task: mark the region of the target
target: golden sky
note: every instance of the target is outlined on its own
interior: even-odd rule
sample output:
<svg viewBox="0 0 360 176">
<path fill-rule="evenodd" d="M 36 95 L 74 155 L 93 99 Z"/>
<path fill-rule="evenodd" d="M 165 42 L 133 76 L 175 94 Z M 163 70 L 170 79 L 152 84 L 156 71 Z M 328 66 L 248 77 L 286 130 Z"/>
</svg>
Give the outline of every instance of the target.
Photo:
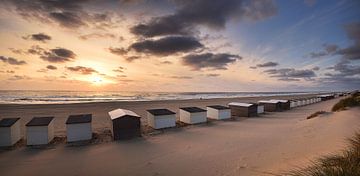
<svg viewBox="0 0 360 176">
<path fill-rule="evenodd" d="M 168 1 L 150 3 L 150 1 L 76 1 L 72 2 L 58 0 L 54 3 L 38 0 L 30 1 L 21 0 L 17 1 L 4 1 L 0 13 L 0 54 L 1 58 L 0 67 L 0 90 L 96 90 L 119 91 L 271 91 L 315 89 L 319 86 L 316 80 L 319 75 L 319 69 L 323 63 L 332 64 L 325 61 L 313 61 L 305 60 L 298 64 L 294 61 L 289 62 L 287 58 L 276 57 L 292 48 L 288 46 L 281 48 L 266 44 L 262 41 L 247 34 L 252 31 L 260 35 L 260 28 L 255 26 L 259 23 L 270 26 L 267 21 L 277 17 L 281 11 L 272 1 L 260 1 L 263 5 L 255 4 L 259 12 L 245 11 L 241 9 L 255 8 L 251 4 L 247 7 L 234 1 L 229 1 L 240 8 L 226 7 L 218 9 L 216 16 L 212 17 L 206 10 L 196 10 L 196 3 L 210 9 L 214 6 L 202 1 L 196 2 L 194 6 Z"/>
</svg>

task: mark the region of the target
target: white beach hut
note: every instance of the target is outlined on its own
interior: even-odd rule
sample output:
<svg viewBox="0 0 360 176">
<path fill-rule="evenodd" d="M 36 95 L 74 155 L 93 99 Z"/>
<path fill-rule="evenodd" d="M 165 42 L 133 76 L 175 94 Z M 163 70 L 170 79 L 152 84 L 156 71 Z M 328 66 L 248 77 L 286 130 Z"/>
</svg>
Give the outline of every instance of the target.
<svg viewBox="0 0 360 176">
<path fill-rule="evenodd" d="M 179 109 L 180 114 L 179 112 L 180 117 L 180 121 L 185 123 L 192 124 L 202 123 L 207 121 L 206 112 L 206 110 L 196 107 L 184 107 Z"/>
<path fill-rule="evenodd" d="M 265 110 L 265 109 L 264 105 L 262 105 L 258 104 L 257 107 L 257 114 L 263 114 Z"/>
<path fill-rule="evenodd" d="M 225 106 L 218 105 L 215 105 L 211 106 L 207 106 L 207 117 L 211 119 L 215 119 L 219 120 L 232 118 L 231 117 L 231 115 L 230 108 Z"/>
<path fill-rule="evenodd" d="M 38 145 L 47 144 L 51 142 L 54 137 L 54 123 L 53 118 L 55 117 L 34 117 L 31 121 L 26 124 L 27 145 Z"/>
<path fill-rule="evenodd" d="M 11 146 L 13 145 L 21 139 L 20 130 L 20 118 L 5 118 L 0 121 L 0 146 Z"/>
<path fill-rule="evenodd" d="M 175 127 L 176 125 L 176 113 L 171 111 L 167 109 L 149 109 L 151 110 L 147 110 L 147 115 L 148 125 L 155 129 L 160 129 L 164 128 Z"/>
<path fill-rule="evenodd" d="M 92 119 L 92 114 L 82 114 L 78 115 L 70 115 L 67 120 L 66 122 L 67 142 L 71 142 L 88 140 L 92 139 L 92 123 L 91 125 Z"/>
<path fill-rule="evenodd" d="M 311 104 L 310 99 L 307 99 L 306 102 L 307 105 Z"/>
<path fill-rule="evenodd" d="M 290 104 L 290 108 L 292 108 L 296 107 L 297 101 L 291 101 Z"/>
<path fill-rule="evenodd" d="M 297 100 L 296 103 L 297 101 L 296 105 L 297 103 L 297 107 L 302 106 L 302 100 Z"/>
<path fill-rule="evenodd" d="M 307 100 L 305 99 L 303 100 L 302 101 L 303 106 L 307 105 Z"/>
</svg>

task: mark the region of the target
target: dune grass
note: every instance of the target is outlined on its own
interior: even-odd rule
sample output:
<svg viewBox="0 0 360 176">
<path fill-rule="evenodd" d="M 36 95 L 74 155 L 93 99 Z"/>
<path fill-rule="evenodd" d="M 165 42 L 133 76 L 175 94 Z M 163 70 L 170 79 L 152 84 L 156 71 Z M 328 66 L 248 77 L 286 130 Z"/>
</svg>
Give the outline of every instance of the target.
<svg viewBox="0 0 360 176">
<path fill-rule="evenodd" d="M 347 148 L 343 152 L 339 154 L 335 154 L 322 157 L 312 162 L 310 166 L 303 168 L 297 169 L 292 171 L 284 175 L 293 176 L 360 176 L 360 132 L 357 132 L 352 138 L 348 140 L 349 144 Z"/>
<path fill-rule="evenodd" d="M 352 96 L 341 100 L 332 107 L 332 111 L 339 111 L 344 110 L 348 107 L 360 106 L 360 94 L 359 92 L 352 95 Z"/>
<path fill-rule="evenodd" d="M 318 111 L 314 113 L 307 117 L 306 119 L 311 119 L 317 117 L 318 115 L 326 113 L 326 111 Z"/>
</svg>

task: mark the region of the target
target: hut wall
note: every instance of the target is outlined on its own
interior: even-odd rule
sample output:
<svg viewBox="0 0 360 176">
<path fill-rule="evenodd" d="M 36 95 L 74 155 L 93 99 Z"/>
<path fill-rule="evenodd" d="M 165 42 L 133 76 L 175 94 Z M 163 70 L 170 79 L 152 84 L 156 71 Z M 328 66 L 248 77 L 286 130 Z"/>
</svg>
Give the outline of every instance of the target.
<svg viewBox="0 0 360 176">
<path fill-rule="evenodd" d="M 66 125 L 67 133 L 67 141 L 70 142 L 86 140 L 88 140 L 92 139 L 92 132 L 91 123 L 77 123 L 75 124 L 68 124 Z"/>
<path fill-rule="evenodd" d="M 228 119 L 232 116 L 231 115 L 230 109 L 221 109 L 221 110 L 208 107 L 207 108 L 207 117 L 213 119 Z"/>
<path fill-rule="evenodd" d="M 148 120 L 148 125 L 155 129 L 158 129 L 172 127 L 176 126 L 176 118 L 175 114 L 167 115 L 156 116 L 156 117 L 152 114 L 148 112 L 148 116 L 147 114 Z"/>
<path fill-rule="evenodd" d="M 115 119 L 111 122 L 113 122 L 113 134 L 114 140 L 124 139 L 128 139 L 141 136 L 140 125 L 140 118 L 134 117 L 122 117 Z"/>
</svg>

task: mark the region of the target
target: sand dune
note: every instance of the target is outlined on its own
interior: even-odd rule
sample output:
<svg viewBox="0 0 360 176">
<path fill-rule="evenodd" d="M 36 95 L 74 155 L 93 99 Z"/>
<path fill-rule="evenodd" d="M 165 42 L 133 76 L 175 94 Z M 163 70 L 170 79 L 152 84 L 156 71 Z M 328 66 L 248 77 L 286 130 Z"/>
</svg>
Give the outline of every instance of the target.
<svg viewBox="0 0 360 176">
<path fill-rule="evenodd" d="M 345 147 L 345 138 L 351 136 L 360 126 L 360 107 L 341 112 L 324 114 L 313 119 L 305 120 L 306 116 L 318 110 L 330 111 L 331 106 L 339 99 L 335 99 L 282 112 L 268 113 L 257 118 L 240 118 L 235 121 L 222 121 L 176 129 L 166 130 L 164 133 L 128 141 L 115 142 L 79 147 L 71 147 L 61 144 L 52 149 L 37 149 L 21 148 L 11 151 L 0 153 L 0 167 L 1 175 L 270 175 L 279 174 L 292 168 L 306 164 L 309 160 L 324 154 L 335 152 Z"/>
</svg>

